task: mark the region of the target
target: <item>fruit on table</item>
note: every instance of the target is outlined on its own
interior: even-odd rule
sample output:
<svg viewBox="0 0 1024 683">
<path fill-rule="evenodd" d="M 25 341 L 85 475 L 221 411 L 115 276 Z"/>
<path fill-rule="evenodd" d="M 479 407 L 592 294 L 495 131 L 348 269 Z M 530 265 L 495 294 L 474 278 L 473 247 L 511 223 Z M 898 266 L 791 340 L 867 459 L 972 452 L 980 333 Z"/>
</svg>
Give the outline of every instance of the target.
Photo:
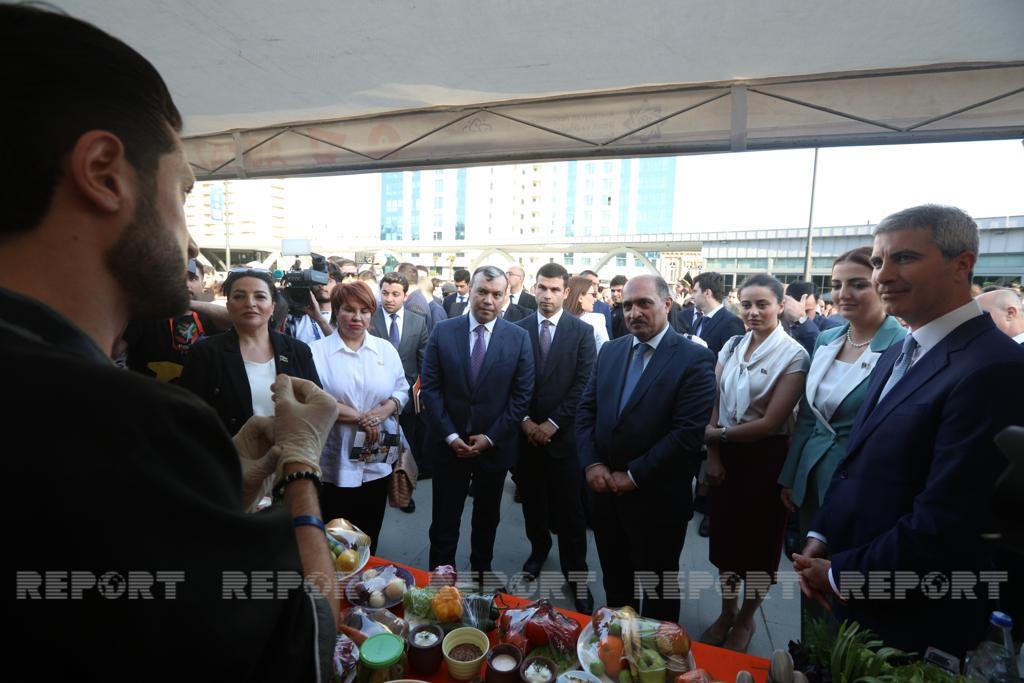
<svg viewBox="0 0 1024 683">
<path fill-rule="evenodd" d="M 677 676 L 676 683 L 711 683 L 713 679 L 711 677 L 704 669 L 696 669 Z"/>
<path fill-rule="evenodd" d="M 431 607 L 434 614 L 438 621 L 443 623 L 457 621 L 463 616 L 463 608 L 461 595 L 458 589 L 452 586 L 443 586 L 438 591 L 431 601 Z"/>
<path fill-rule="evenodd" d="M 406 590 L 406 584 L 405 580 L 399 577 L 396 577 L 389 582 L 383 591 L 386 598 L 391 601 L 394 601 L 402 598 Z"/>
<path fill-rule="evenodd" d="M 338 571 L 345 572 L 350 572 L 354 570 L 358 564 L 359 559 L 358 554 L 354 549 L 350 548 L 345 550 L 339 555 L 335 561 L 335 566 Z"/>
<path fill-rule="evenodd" d="M 678 624 L 669 622 L 663 622 L 660 625 L 654 638 L 654 642 L 657 649 L 663 656 L 678 655 L 685 657 L 689 654 L 691 645 L 689 636 L 684 628 Z"/>
<path fill-rule="evenodd" d="M 640 683 L 664 683 L 666 663 L 664 659 L 656 650 L 648 648 L 642 648 L 637 661 L 637 667 L 639 671 L 639 675 Z"/>
<path fill-rule="evenodd" d="M 622 664 L 622 660 L 624 652 L 624 645 L 621 637 L 613 635 L 607 635 L 598 643 L 598 659 L 603 665 L 607 674 L 610 678 L 614 678 L 618 677 L 623 668 Z"/>
<path fill-rule="evenodd" d="M 749 671 L 744 670 L 737 673 L 735 683 L 756 683 L 752 675 Z"/>
<path fill-rule="evenodd" d="M 772 655 L 769 673 L 769 681 L 776 683 L 793 683 L 794 662 L 789 652 L 781 649 L 776 649 Z"/>
</svg>

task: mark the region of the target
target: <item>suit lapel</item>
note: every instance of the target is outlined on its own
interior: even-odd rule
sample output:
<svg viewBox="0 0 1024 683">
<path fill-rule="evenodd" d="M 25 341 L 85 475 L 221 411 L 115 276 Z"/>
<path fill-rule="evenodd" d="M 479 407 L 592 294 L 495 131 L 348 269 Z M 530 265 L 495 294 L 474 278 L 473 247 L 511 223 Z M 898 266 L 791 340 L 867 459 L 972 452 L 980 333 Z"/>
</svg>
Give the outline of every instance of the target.
<svg viewBox="0 0 1024 683">
<path fill-rule="evenodd" d="M 710 320 L 705 315 L 699 336 L 706 341 L 713 331 L 721 322 L 725 317 L 723 314 L 725 308 L 720 308 Z M 693 326 L 692 321 L 691 323 L 691 329 Z"/>
<path fill-rule="evenodd" d="M 842 348 L 845 339 L 841 338 L 826 345 L 820 346 L 815 349 L 813 358 L 806 382 L 806 400 L 812 412 L 821 423 L 828 425 L 827 421 L 815 405 L 818 387 L 823 378 Z"/>
<path fill-rule="evenodd" d="M 411 346 L 417 345 L 419 336 L 417 333 L 416 320 L 408 315 L 407 311 L 403 317 L 403 322 L 400 334 L 400 341 L 399 348 L 400 356 L 406 355 L 410 353 L 415 353 L 415 349 L 411 348 Z"/>
<path fill-rule="evenodd" d="M 488 342 L 482 366 L 479 373 L 474 393 L 477 389 L 485 384 L 486 375 L 495 361 L 495 359 L 500 353 L 500 345 L 504 338 L 505 326 L 512 324 L 500 318 L 496 320 Z"/>
<path fill-rule="evenodd" d="M 538 380 L 537 384 L 539 384 L 540 376 L 540 372 L 543 371 L 539 346 L 539 337 L 537 329 L 537 324 L 539 324 L 539 319 L 536 314 L 528 318 L 530 324 L 526 325 L 526 331 L 530 337 L 534 356 L 535 369 L 537 370 L 534 377 Z"/>
<path fill-rule="evenodd" d="M 373 316 L 372 323 L 373 332 L 375 335 L 384 339 L 388 339 L 388 333 L 383 315 L 382 308 L 378 308 Z"/>
<path fill-rule="evenodd" d="M 631 411 L 642 398 L 653 382 L 658 378 L 669 363 L 681 338 L 671 328 L 662 339 L 635 387 L 627 403 L 621 412 L 620 417 Z M 621 387 L 619 393 L 621 401 Z"/>
<path fill-rule="evenodd" d="M 244 361 L 240 351 L 239 340 L 236 332 L 232 329 L 226 332 L 225 347 L 226 354 L 225 363 L 228 380 L 232 387 L 234 393 L 239 399 L 242 406 L 251 406 L 252 398 L 247 374 L 245 370 Z"/>
</svg>

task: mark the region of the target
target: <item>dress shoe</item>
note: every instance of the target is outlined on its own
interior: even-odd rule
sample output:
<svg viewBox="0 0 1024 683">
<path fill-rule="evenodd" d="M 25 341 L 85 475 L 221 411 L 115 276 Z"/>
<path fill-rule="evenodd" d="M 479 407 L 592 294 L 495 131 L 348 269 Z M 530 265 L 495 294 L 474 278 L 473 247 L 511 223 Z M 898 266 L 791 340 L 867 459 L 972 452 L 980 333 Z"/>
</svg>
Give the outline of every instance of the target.
<svg viewBox="0 0 1024 683">
<path fill-rule="evenodd" d="M 408 514 L 414 513 L 416 509 L 415 501 L 411 498 L 408 505 L 404 507 L 400 508 L 401 511 Z"/>
<path fill-rule="evenodd" d="M 543 560 L 538 560 L 531 558 L 524 563 L 522 570 L 525 575 L 525 580 L 530 581 L 536 580 L 539 576 L 542 570 Z"/>
<path fill-rule="evenodd" d="M 585 597 L 581 598 L 577 597 L 574 601 L 575 607 L 575 611 L 581 614 L 588 615 L 592 615 L 594 610 L 594 601 L 592 595 L 588 589 Z"/>
<path fill-rule="evenodd" d="M 708 514 L 704 514 L 698 529 L 698 533 L 700 537 L 708 538 L 710 531 L 710 518 Z"/>
</svg>

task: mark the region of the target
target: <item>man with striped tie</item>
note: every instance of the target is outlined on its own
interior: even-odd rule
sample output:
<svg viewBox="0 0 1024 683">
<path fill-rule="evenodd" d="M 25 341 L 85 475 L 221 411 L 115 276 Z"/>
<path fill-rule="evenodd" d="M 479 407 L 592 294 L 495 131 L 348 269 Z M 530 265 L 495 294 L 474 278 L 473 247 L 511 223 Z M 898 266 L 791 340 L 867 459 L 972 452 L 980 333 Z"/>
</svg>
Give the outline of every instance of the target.
<svg viewBox="0 0 1024 683">
<path fill-rule="evenodd" d="M 960 656 L 980 641 L 986 631 L 991 583 L 985 583 L 985 572 L 993 568 L 991 551 L 981 537 L 991 527 L 991 492 L 1008 463 L 993 440 L 1006 426 L 1024 422 L 1019 401 L 1020 386 L 1024 386 L 1024 350 L 999 330 L 971 297 L 971 280 L 979 249 L 978 226 L 965 212 L 949 206 L 923 205 L 888 216 L 874 229 L 873 280 L 888 313 L 902 318 L 911 329 L 903 344 L 893 346 L 878 360 L 848 441 L 846 457 L 837 468 L 802 555 L 793 555 L 804 593 L 822 602 L 832 600 L 840 617 L 854 619 L 877 633 L 890 646 L 921 653 L 930 645 Z"/>
</svg>

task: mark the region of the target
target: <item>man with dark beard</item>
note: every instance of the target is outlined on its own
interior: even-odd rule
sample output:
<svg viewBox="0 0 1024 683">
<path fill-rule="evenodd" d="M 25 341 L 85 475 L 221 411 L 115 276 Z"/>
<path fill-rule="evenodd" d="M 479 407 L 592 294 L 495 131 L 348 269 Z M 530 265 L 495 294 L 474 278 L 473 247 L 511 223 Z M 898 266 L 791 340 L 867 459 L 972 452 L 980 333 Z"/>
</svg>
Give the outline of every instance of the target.
<svg viewBox="0 0 1024 683">
<path fill-rule="evenodd" d="M 36 8 L 0 4 L 0 76 L 6 100 L 0 111 L 0 144 L 13 163 L 0 164 L 0 191 L 5 208 L 0 240 L 0 360 L 4 381 L 5 452 L 22 467 L 4 499 L 5 539 L 4 579 L 17 590 L 7 607 L 18 627 L 7 643 L 21 665 L 37 667 L 36 679 L 53 666 L 55 635 L 61 633 L 60 658 L 82 679 L 124 680 L 148 671 L 159 678 L 227 680 L 320 680 L 330 677 L 338 603 L 334 567 L 325 540 L 316 489 L 322 443 L 337 414 L 336 402 L 310 383 L 280 375 L 274 383 L 275 417 L 250 419 L 232 442 L 214 412 L 186 390 L 116 368 L 108 355 L 129 319 L 166 318 L 187 309 L 186 260 L 198 253 L 186 230 L 183 202 L 194 181 L 180 144 L 181 117 L 154 66 L 124 43 L 83 22 Z M 243 513 L 269 475 L 276 475 L 283 504 L 256 516 Z"/>
</svg>

